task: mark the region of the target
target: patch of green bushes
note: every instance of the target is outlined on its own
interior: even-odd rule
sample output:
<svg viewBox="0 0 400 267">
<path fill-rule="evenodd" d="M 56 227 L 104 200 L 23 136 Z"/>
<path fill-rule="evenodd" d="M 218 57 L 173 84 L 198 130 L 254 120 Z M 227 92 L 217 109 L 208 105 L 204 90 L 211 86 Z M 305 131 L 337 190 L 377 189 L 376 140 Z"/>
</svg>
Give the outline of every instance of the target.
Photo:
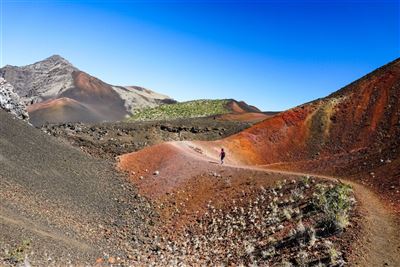
<svg viewBox="0 0 400 267">
<path fill-rule="evenodd" d="M 161 105 L 157 107 L 151 108 L 146 108 L 134 111 L 133 115 L 127 120 L 131 121 L 138 121 L 161 120 L 167 120 L 185 118 L 205 117 L 229 113 L 230 111 L 227 106 L 229 100 L 197 100 L 185 102 L 172 104 L 167 104 Z"/>
<path fill-rule="evenodd" d="M 341 183 L 337 183 L 339 184 L 328 186 L 321 184 L 317 186 L 317 190 L 314 196 L 313 204 L 324 213 L 324 223 L 330 228 L 334 231 L 343 231 L 349 224 L 349 212 L 353 205 L 355 200 L 352 196 L 352 190 L 351 186 Z"/>
<path fill-rule="evenodd" d="M 31 241 L 27 239 L 25 240 L 24 240 L 18 245 L 15 248 L 10 251 L 6 252 L 6 255 L 5 260 L 13 264 L 15 264 L 23 262 L 27 253 L 31 246 Z"/>
</svg>

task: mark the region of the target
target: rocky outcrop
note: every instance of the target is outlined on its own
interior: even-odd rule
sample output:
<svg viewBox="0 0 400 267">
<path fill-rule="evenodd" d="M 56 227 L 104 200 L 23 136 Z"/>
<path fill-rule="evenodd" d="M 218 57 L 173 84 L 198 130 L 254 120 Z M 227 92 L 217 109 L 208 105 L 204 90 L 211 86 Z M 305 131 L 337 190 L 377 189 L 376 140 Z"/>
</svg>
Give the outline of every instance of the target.
<svg viewBox="0 0 400 267">
<path fill-rule="evenodd" d="M 21 101 L 19 97 L 14 91 L 14 90 L 13 86 L 4 79 L 0 77 L 0 108 L 5 110 L 16 116 L 18 118 L 24 120 L 28 120 L 29 116 L 26 110 L 25 106 Z"/>
</svg>

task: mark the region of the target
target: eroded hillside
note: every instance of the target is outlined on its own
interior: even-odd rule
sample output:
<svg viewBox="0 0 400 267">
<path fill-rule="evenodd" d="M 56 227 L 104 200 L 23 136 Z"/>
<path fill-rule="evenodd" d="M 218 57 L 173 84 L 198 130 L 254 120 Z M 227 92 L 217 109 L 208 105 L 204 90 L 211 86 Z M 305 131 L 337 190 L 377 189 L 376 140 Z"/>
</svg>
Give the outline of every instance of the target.
<svg viewBox="0 0 400 267">
<path fill-rule="evenodd" d="M 279 168 L 289 170 L 298 170 L 336 175 L 346 177 L 352 177 L 356 180 L 369 185 L 380 193 L 395 206 L 399 207 L 400 195 L 398 189 L 400 185 L 400 89 L 400 60 L 395 60 L 358 80 L 329 96 L 281 113 L 254 126 L 236 135 L 227 138 L 212 145 L 226 147 L 235 158 L 246 164 L 266 165 L 270 168 Z"/>
</svg>

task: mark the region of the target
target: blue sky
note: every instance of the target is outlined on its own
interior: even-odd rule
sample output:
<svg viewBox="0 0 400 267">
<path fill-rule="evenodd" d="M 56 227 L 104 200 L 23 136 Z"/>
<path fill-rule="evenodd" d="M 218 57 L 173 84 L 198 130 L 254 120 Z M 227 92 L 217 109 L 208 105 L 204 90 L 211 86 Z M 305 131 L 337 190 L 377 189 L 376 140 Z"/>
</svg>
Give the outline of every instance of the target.
<svg viewBox="0 0 400 267">
<path fill-rule="evenodd" d="M 400 56 L 400 14 L 398 1 L 319 0 L 299 1 L 184 1 L 180 0 L 138 1 L 48 1 L 0 0 L 2 8 L 1 65 L 26 65 L 40 60 L 54 54 L 59 54 L 81 69 L 111 84 L 126 85 L 140 85 L 168 95 L 180 101 L 203 98 L 232 98 L 243 100 L 264 110 L 283 110 L 325 96 L 380 66 Z"/>
</svg>

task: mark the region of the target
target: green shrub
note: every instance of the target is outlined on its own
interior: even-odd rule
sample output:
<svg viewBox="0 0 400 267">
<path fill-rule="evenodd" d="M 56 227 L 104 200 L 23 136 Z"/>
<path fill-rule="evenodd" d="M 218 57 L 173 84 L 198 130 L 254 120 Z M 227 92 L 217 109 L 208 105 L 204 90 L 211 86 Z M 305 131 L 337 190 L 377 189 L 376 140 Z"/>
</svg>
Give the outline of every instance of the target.
<svg viewBox="0 0 400 267">
<path fill-rule="evenodd" d="M 349 217 L 348 213 L 351 208 L 353 203 L 352 198 L 352 190 L 351 186 L 341 183 L 329 187 L 322 185 L 317 185 L 317 191 L 314 196 L 314 205 L 324 213 L 326 222 L 332 226 L 337 230 L 341 231 L 348 226 L 349 222 Z"/>
<path fill-rule="evenodd" d="M 134 121 L 164 120 L 186 118 L 205 117 L 229 113 L 230 111 L 227 106 L 229 100 L 194 100 L 196 101 L 191 101 L 173 104 L 167 104 L 161 105 L 157 107 L 151 108 L 146 108 L 134 111 L 133 115 L 127 120 Z"/>
<path fill-rule="evenodd" d="M 30 248 L 31 246 L 31 241 L 29 240 L 23 240 L 21 243 L 12 250 L 8 252 L 6 256 L 6 260 L 10 262 L 15 264 L 24 261 L 25 256 Z"/>
</svg>

